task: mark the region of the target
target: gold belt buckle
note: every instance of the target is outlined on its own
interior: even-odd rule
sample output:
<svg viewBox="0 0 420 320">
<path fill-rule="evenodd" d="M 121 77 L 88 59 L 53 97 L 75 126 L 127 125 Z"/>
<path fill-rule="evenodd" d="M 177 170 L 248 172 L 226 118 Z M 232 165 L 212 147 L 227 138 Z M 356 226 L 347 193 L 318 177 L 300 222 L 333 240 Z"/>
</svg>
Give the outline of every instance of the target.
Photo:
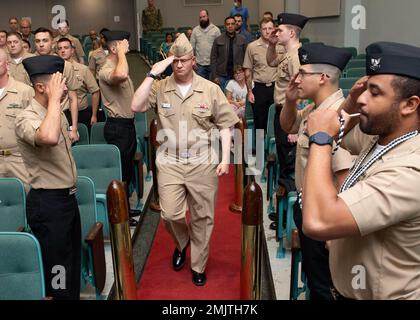
<svg viewBox="0 0 420 320">
<path fill-rule="evenodd" d="M 0 150 L 0 155 L 5 156 L 10 156 L 12 155 L 12 151 L 10 150 L 2 150 L 1 152 Z"/>
</svg>

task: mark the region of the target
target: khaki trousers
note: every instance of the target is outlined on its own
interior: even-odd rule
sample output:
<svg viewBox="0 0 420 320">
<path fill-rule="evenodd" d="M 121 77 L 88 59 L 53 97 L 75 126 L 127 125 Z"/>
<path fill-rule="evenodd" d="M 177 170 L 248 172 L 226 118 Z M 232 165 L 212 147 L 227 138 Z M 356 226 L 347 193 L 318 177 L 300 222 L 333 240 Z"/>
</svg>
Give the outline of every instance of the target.
<svg viewBox="0 0 420 320">
<path fill-rule="evenodd" d="M 178 249 L 181 251 L 190 241 L 191 245 L 191 269 L 199 273 L 203 273 L 205 271 L 209 253 L 209 244 L 214 224 L 214 213 L 218 184 L 218 178 L 216 175 L 216 165 L 212 164 L 189 164 L 179 163 L 163 164 L 156 161 L 158 172 L 158 179 L 161 214 L 163 220 L 166 228 L 173 238 Z M 190 211 L 190 222 L 187 223 L 186 215 L 187 205 Z"/>
</svg>

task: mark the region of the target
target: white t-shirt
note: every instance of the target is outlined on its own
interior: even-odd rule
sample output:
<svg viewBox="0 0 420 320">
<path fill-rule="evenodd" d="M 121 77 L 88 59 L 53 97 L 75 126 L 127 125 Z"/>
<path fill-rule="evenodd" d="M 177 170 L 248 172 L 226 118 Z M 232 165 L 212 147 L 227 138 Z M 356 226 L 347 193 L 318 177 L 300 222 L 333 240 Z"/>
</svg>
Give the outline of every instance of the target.
<svg viewBox="0 0 420 320">
<path fill-rule="evenodd" d="M 248 92 L 246 84 L 242 89 L 238 82 L 234 80 L 230 80 L 227 85 L 225 89 L 225 90 L 230 92 L 231 94 L 232 92 L 232 100 L 239 102 L 245 102 L 247 97 Z"/>
<path fill-rule="evenodd" d="M 0 95 L 1 97 L 3 93 L 5 89 L 6 88 L 0 88 Z"/>
<path fill-rule="evenodd" d="M 183 97 L 185 98 L 192 85 L 193 84 L 183 85 L 177 84 L 178 87 Z"/>
</svg>

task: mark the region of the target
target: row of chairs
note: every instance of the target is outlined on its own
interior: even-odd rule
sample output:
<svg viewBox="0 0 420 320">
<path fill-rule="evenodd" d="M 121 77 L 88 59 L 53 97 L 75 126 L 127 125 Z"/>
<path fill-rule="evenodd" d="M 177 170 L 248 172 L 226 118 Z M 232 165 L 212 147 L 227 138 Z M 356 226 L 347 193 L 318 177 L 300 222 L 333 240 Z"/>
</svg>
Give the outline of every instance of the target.
<svg viewBox="0 0 420 320">
<path fill-rule="evenodd" d="M 40 300 L 45 298 L 44 276 L 40 245 L 37 239 L 32 235 L 26 219 L 25 190 L 21 181 L 14 178 L 1 178 L 0 183 L 0 254 L 0 277 L 2 285 L 0 287 L 0 300 Z M 76 195 L 80 212 L 82 233 L 81 272 L 81 292 L 89 284 L 96 289 L 96 298 L 101 300 L 101 293 L 104 289 L 106 277 L 106 269 L 103 234 L 103 225 L 98 219 L 95 202 L 96 195 L 93 181 L 87 177 L 79 177 L 77 183 L 78 190 Z"/>
</svg>

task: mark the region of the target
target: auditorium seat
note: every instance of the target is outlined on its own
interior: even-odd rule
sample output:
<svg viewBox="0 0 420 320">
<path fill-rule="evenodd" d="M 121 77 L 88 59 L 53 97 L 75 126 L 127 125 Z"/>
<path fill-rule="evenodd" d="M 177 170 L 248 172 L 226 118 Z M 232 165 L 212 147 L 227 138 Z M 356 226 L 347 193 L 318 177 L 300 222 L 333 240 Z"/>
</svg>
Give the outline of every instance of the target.
<svg viewBox="0 0 420 320">
<path fill-rule="evenodd" d="M 357 78 L 340 78 L 339 83 L 339 87 L 342 89 L 351 89 L 356 82 L 357 81 L 359 80 L 358 76 Z"/>
<path fill-rule="evenodd" d="M 96 195 L 93 181 L 89 178 L 79 176 L 77 183 L 77 191 L 76 195 L 81 219 L 82 252 L 81 257 L 81 293 L 85 290 L 87 283 L 96 288 L 96 296 L 97 300 L 101 300 L 101 293 L 104 288 L 106 277 L 106 269 L 105 254 L 103 232 L 103 224 L 98 221 L 96 206 Z"/>
<path fill-rule="evenodd" d="M 346 73 L 346 77 L 349 78 L 360 78 L 366 75 L 366 68 L 350 68 L 352 69 L 347 69 Z"/>
<path fill-rule="evenodd" d="M 174 36 L 175 30 L 175 28 L 171 27 L 164 27 L 166 28 L 161 28 L 161 33 L 165 33 L 165 35 L 168 31 L 169 32 L 173 34 L 174 37 L 175 35 Z"/>
<path fill-rule="evenodd" d="M 366 66 L 366 60 L 364 59 L 351 59 L 346 66 L 346 70 L 354 68 L 365 68 Z"/>
<path fill-rule="evenodd" d="M 109 184 L 114 180 L 122 181 L 120 153 L 118 148 L 113 145 L 103 144 L 101 145 L 88 145 L 74 146 L 72 149 L 79 177 L 80 176 L 86 176 L 93 180 L 95 186 L 96 196 L 96 202 L 98 218 L 99 222 L 103 223 L 104 229 L 104 234 L 105 238 L 109 238 L 109 228 L 107 210 L 107 201 L 106 194 Z"/>
<path fill-rule="evenodd" d="M 14 232 L 28 230 L 26 215 L 26 196 L 24 186 L 22 182 L 15 178 L 0 178 L 0 232 Z"/>
<path fill-rule="evenodd" d="M 98 145 L 99 144 L 107 144 L 107 142 L 104 137 L 104 132 L 105 122 L 100 122 L 93 124 L 91 128 L 90 139 L 90 143 Z"/>
<path fill-rule="evenodd" d="M 0 232 L 0 300 L 41 300 L 45 298 L 45 289 L 42 259 L 40 245 L 36 238 L 28 233 L 16 232 Z"/>
<path fill-rule="evenodd" d="M 78 125 L 79 141 L 75 144 L 78 145 L 85 145 L 89 144 L 89 134 L 88 129 L 86 125 L 82 123 L 78 123 Z"/>
<path fill-rule="evenodd" d="M 362 53 L 364 54 L 358 54 L 356 58 L 357 59 L 361 59 L 359 60 L 366 59 L 366 54 Z"/>
<path fill-rule="evenodd" d="M 310 39 L 306 38 L 301 38 L 300 41 L 302 44 L 309 43 L 310 43 Z"/>
<path fill-rule="evenodd" d="M 350 53 L 352 54 L 352 58 L 355 59 L 357 56 L 358 55 L 357 48 L 353 47 L 344 47 L 344 49 L 345 49 Z"/>
</svg>

